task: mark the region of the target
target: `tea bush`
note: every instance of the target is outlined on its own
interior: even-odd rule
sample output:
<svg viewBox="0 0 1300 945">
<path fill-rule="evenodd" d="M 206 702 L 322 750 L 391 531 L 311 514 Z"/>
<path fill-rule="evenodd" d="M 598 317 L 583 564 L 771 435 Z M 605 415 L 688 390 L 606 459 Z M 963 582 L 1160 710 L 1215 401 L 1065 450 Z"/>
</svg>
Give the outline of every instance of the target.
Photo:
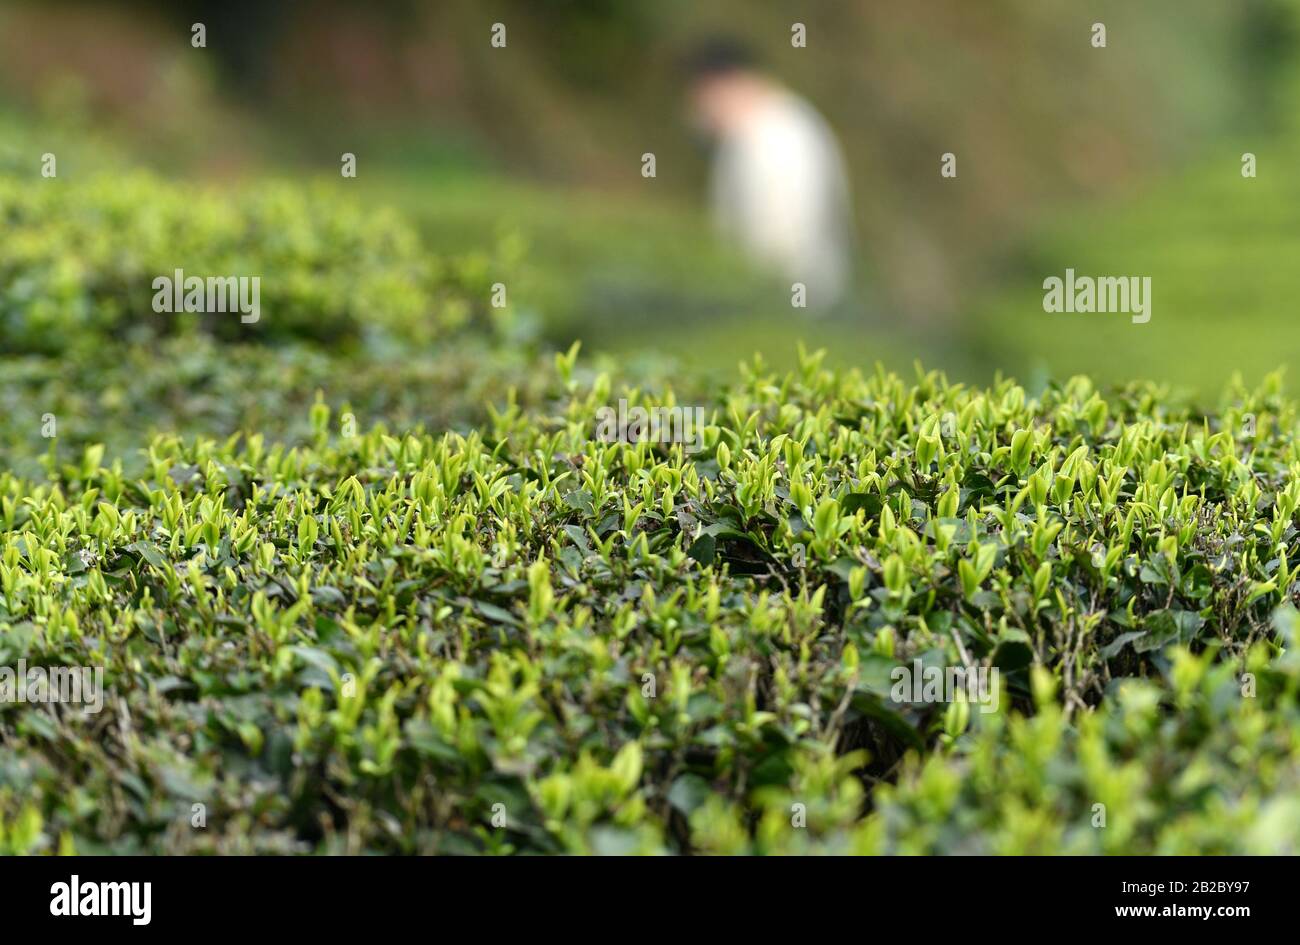
<svg viewBox="0 0 1300 945">
<path fill-rule="evenodd" d="M 1010 380 L 975 390 L 918 370 L 916 378 L 826 370 L 814 355 L 788 376 L 751 364 L 709 403 L 699 453 L 672 444 L 602 442 L 595 412 L 621 397 L 650 406 L 677 402 L 671 389 L 622 390 L 567 354 L 540 383 L 531 402 L 497 401 L 478 430 L 415 433 L 378 423 L 345 437 L 326 403 L 310 406 L 308 441 L 291 447 L 260 436 L 153 438 L 138 476 L 96 445 L 36 476 L 0 475 L 0 665 L 104 666 L 104 710 L 0 703 L 0 847 L 10 851 L 153 852 L 1294 852 L 1300 832 L 1300 681 L 1291 611 L 1296 579 L 1297 409 L 1273 377 L 1255 392 L 1233 387 L 1210 415 L 1139 384 L 1105 397 L 1080 377 L 1033 398 Z M 915 661 L 999 668 L 1002 708 L 894 701 L 890 671 Z"/>
<path fill-rule="evenodd" d="M 274 346 L 222 343 L 202 333 L 193 332 L 142 346 L 106 343 L 97 351 L 68 356 L 29 355 L 0 359 L 0 461 L 28 475 L 40 475 L 44 463 L 79 456 L 85 448 L 98 443 L 123 461 L 125 473 L 135 476 L 145 468 L 144 446 L 159 432 L 223 439 L 242 430 L 256 430 L 272 441 L 291 445 L 311 440 L 308 412 L 319 395 L 334 408 L 340 431 L 348 420 L 362 428 L 380 420 L 400 428 L 468 429 L 486 418 L 485 402 L 512 388 L 521 403 L 534 403 L 546 385 L 543 356 L 524 348 L 500 346 L 472 334 L 444 341 L 435 355 L 399 356 L 395 353 L 337 352 L 317 344 L 295 343 Z"/>
<path fill-rule="evenodd" d="M 60 354 L 92 352 L 107 340 L 145 341 L 194 328 L 227 340 L 278 341 L 302 339 L 331 346 L 429 344 L 475 322 L 493 327 L 504 311 L 490 307 L 491 285 L 506 277 L 517 258 L 517 243 L 505 239 L 495 252 L 444 258 L 429 253 L 411 224 L 393 210 L 371 210 L 341 195 L 336 184 L 311 187 L 270 183 L 223 189 L 168 183 L 138 170 L 86 178 L 38 180 L 0 173 L 0 313 L 0 348 L 9 352 Z M 186 276 L 260 278 L 260 318 L 245 325 L 237 313 L 156 313 L 153 308 L 155 278 L 173 276 L 178 269 Z"/>
</svg>

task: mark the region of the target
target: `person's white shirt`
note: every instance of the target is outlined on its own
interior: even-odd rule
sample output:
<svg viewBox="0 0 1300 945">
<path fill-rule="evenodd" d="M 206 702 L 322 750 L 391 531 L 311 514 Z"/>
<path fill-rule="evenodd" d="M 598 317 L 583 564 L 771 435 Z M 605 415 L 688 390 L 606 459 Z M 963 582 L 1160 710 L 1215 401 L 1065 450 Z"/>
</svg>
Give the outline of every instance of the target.
<svg viewBox="0 0 1300 945">
<path fill-rule="evenodd" d="M 851 266 L 849 192 L 843 159 L 831 128 L 810 104 L 785 90 L 774 89 L 719 140 L 712 170 L 712 204 L 718 225 L 754 257 L 792 282 L 806 285 L 808 307 L 825 307 L 841 299 L 849 283 Z"/>
</svg>

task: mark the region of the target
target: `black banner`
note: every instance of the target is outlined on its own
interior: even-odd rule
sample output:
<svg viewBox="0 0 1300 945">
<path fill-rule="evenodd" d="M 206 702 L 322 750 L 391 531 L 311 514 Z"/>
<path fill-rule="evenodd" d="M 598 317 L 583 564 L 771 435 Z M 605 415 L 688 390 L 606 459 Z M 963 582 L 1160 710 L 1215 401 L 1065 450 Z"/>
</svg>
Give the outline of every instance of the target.
<svg viewBox="0 0 1300 945">
<path fill-rule="evenodd" d="M 0 863 L 7 930 L 39 927 L 75 932 L 98 929 L 127 934 L 280 931 L 338 933 L 350 930 L 373 932 L 397 923 L 429 919 L 438 903 L 459 921 L 476 916 L 491 923 L 528 919 L 541 928 L 619 927 L 632 909 L 648 918 L 659 912 L 704 911 L 727 923 L 752 921 L 775 910 L 798 922 L 837 904 L 871 910 L 872 928 L 920 929 L 933 921 L 934 931 L 1009 920 L 1042 919 L 1070 931 L 1137 924 L 1151 931 L 1166 924 L 1181 929 L 1193 923 L 1229 934 L 1261 919 L 1275 923 L 1291 912 L 1286 899 L 1293 884 L 1286 864 L 1267 859 L 1197 858 L 895 859 L 853 864 L 840 862 L 794 867 L 788 862 L 705 862 L 601 864 L 599 879 L 586 871 L 593 865 L 574 859 L 548 865 L 535 858 L 501 862 L 454 859 L 96 858 L 11 858 Z"/>
</svg>

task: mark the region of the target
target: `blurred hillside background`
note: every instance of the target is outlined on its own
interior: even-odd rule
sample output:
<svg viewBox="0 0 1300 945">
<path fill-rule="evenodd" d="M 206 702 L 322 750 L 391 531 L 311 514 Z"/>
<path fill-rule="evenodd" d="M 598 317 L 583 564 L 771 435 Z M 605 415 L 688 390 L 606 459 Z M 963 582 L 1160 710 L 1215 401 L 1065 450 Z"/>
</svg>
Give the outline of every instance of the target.
<svg viewBox="0 0 1300 945">
<path fill-rule="evenodd" d="M 292 1 L 0 0 L 0 170 L 35 174 L 42 152 L 57 152 L 61 180 L 142 165 L 170 178 L 234 182 L 255 178 L 309 179 L 410 216 L 431 248 L 449 252 L 500 246 L 521 262 L 509 280 L 510 303 L 540 339 L 631 358 L 662 354 L 708 371 L 725 370 L 757 351 L 778 366 L 794 360 L 796 340 L 827 348 L 836 363 L 908 365 L 915 359 L 975 381 L 1001 370 L 1031 383 L 1083 371 L 1109 383 L 1147 377 L 1212 395 L 1234 371 L 1252 381 L 1275 367 L 1300 364 L 1300 332 L 1292 330 L 1300 279 L 1300 0 L 857 0 L 654 0 L 371 0 L 367 4 Z M 839 135 L 850 165 L 858 236 L 858 295 L 849 313 L 819 319 L 791 308 L 789 286 L 763 277 L 716 239 L 704 214 L 707 158 L 686 124 L 680 57 L 701 36 L 735 35 L 759 52 L 767 68 L 819 107 Z M 1048 315 L 1042 309 L 1042 280 L 1070 268 L 1082 274 L 1152 276 L 1154 317 L 1144 326 L 1115 315 Z M 357 179 L 339 177 L 343 152 L 357 154 Z M 190 23 L 207 26 L 207 49 L 190 47 Z M 1257 154 L 1258 178 L 1241 177 L 1241 155 Z M 957 155 L 957 179 L 939 176 L 944 152 Z M 808 47 L 791 47 L 790 26 L 806 23 Z M 494 22 L 508 26 L 506 49 L 488 43 Z M 641 154 L 657 155 L 657 178 L 641 177 Z M 1107 25 L 1107 48 L 1090 45 L 1094 22 Z"/>
</svg>

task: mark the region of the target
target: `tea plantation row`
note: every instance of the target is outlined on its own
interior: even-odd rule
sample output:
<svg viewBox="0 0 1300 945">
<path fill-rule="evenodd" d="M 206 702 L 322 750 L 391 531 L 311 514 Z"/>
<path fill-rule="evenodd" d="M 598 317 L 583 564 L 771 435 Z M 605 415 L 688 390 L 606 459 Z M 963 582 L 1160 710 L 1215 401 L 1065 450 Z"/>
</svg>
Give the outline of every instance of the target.
<svg viewBox="0 0 1300 945">
<path fill-rule="evenodd" d="M 669 443 L 607 443 L 595 437 L 597 411 L 623 397 L 648 407 L 677 402 L 669 389 L 625 390 L 568 355 L 538 374 L 524 399 L 500 398 L 464 433 L 365 424 L 352 431 L 324 402 L 308 407 L 305 440 L 292 448 L 256 433 L 223 439 L 158 435 L 130 473 L 120 454 L 92 447 L 32 475 L 0 474 L 0 665 L 104 666 L 104 709 L 0 704 L 0 850 L 100 852 L 1297 852 L 1300 829 L 1300 672 L 1292 602 L 1297 574 L 1297 407 L 1272 379 L 1257 391 L 1229 390 L 1219 411 L 1205 415 L 1140 385 L 1105 397 L 1080 377 L 1033 400 L 1011 381 L 973 390 L 920 371 L 915 378 L 825 370 L 814 355 L 788 376 L 751 364 L 708 402 L 700 453 Z M 1001 709 L 895 700 L 890 673 L 913 662 L 999 668 Z"/>
<path fill-rule="evenodd" d="M 0 182 L 0 669 L 0 852 L 1296 852 L 1300 844 L 1300 675 L 1296 649 L 1297 406 L 1272 378 L 1255 392 L 1233 386 L 1209 415 L 1142 385 L 1105 396 L 1079 377 L 1034 399 L 1010 381 L 972 390 L 939 377 L 827 371 L 814 355 L 788 376 L 749 364 L 718 394 L 687 376 L 670 389 L 659 371 L 538 357 L 520 342 L 515 310 L 487 303 L 497 282 L 514 284 L 515 248 L 441 259 L 398 214 L 370 214 L 329 191 L 270 185 L 229 193 L 169 184 L 135 173 L 82 181 Z M 179 267 L 196 274 L 261 275 L 263 319 L 153 313 L 151 279 Z M 607 443 L 598 436 L 600 411 L 626 397 L 633 405 L 705 407 L 698 453 L 672 443 Z M 896 698 L 894 672 L 916 664 L 998 671 L 998 708 Z M 17 702 L 3 673 L 18 666 L 103 669 L 103 706 Z"/>
</svg>

